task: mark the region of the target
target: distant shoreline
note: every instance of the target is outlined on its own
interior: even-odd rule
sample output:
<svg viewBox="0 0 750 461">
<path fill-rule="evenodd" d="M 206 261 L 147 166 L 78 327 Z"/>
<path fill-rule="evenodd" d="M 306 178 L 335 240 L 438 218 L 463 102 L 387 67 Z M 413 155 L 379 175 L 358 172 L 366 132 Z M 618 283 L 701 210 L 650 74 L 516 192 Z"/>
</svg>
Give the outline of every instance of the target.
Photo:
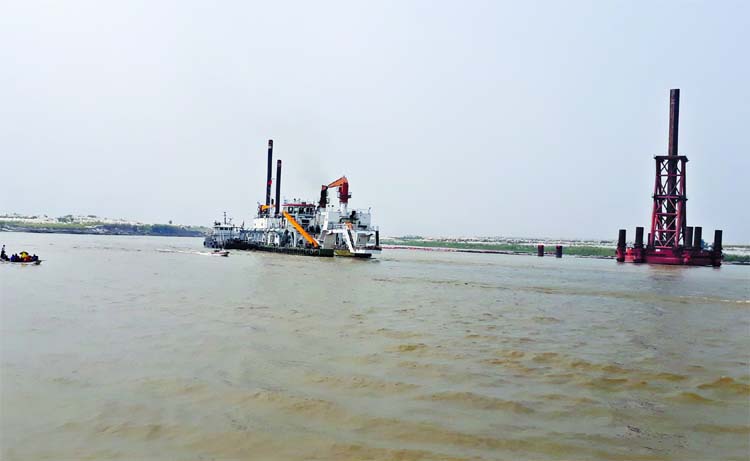
<svg viewBox="0 0 750 461">
<path fill-rule="evenodd" d="M 518 255 L 537 255 L 537 246 L 528 244 L 502 243 L 457 242 L 445 240 L 389 239 L 383 239 L 383 248 L 428 251 L 437 251 L 471 253 Z M 563 256 L 569 256 L 598 259 L 614 259 L 615 248 L 590 245 L 583 245 L 579 244 L 567 246 L 563 244 Z M 750 256 L 724 253 L 724 264 L 750 265 Z M 556 244 L 545 243 L 545 256 L 554 256 L 554 251 Z"/>
<path fill-rule="evenodd" d="M 72 224 L 56 225 L 48 225 L 21 223 L 0 222 L 0 232 L 19 232 L 53 234 L 98 235 L 151 236 L 182 237 L 203 237 L 206 233 L 206 229 L 198 227 L 167 225 L 155 225 L 145 224 L 141 225 L 121 224 L 101 224 L 89 226 L 84 226 Z"/>
</svg>

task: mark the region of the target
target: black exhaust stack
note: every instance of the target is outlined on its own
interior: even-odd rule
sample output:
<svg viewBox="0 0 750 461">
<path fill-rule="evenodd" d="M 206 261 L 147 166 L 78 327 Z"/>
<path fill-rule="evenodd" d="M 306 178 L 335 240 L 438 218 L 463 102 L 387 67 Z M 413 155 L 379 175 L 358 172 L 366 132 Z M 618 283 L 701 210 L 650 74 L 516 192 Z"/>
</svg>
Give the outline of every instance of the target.
<svg viewBox="0 0 750 461">
<path fill-rule="evenodd" d="M 328 203 L 328 196 L 327 194 L 328 186 L 322 184 L 319 202 L 318 206 L 321 208 L 325 209 Z"/>
<path fill-rule="evenodd" d="M 281 182 L 281 177 L 282 161 L 277 159 L 276 183 L 275 206 L 275 215 L 278 217 L 280 214 L 280 208 L 281 204 L 280 200 Z"/>
<path fill-rule="evenodd" d="M 273 140 L 269 139 L 268 144 L 268 151 L 267 174 L 266 196 L 265 203 L 266 206 L 270 206 L 271 195 L 272 175 L 272 168 L 273 146 Z"/>
</svg>

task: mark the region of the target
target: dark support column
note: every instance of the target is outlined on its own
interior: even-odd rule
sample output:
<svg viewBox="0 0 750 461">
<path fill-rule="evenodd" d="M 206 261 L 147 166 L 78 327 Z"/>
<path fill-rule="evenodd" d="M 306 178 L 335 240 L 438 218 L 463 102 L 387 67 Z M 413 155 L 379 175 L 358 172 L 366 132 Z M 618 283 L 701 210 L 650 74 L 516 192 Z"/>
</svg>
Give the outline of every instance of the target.
<svg viewBox="0 0 750 461">
<path fill-rule="evenodd" d="M 691 248 L 693 244 L 693 227 L 691 226 L 687 226 L 685 230 L 684 242 L 684 246 L 687 248 Z"/>
<path fill-rule="evenodd" d="M 697 249 L 701 249 L 702 231 L 702 227 L 698 226 L 694 227 L 694 240 L 693 247 Z"/>
<path fill-rule="evenodd" d="M 623 250 L 626 246 L 626 230 L 624 229 L 620 229 L 619 231 L 617 248 L 623 248 Z"/>
<path fill-rule="evenodd" d="M 679 109 L 680 89 L 672 89 L 670 93 L 669 139 L 668 148 L 668 156 L 678 156 Z M 667 195 L 672 196 L 677 195 L 677 159 L 668 159 Z M 666 210 L 669 213 L 675 213 L 675 207 L 673 201 L 668 199 Z M 676 221 L 674 221 L 671 227 L 676 231 Z M 674 246 L 678 245 L 679 241 L 675 238 Z"/>
<path fill-rule="evenodd" d="M 678 156 L 678 142 L 679 120 L 680 89 L 670 89 L 670 107 L 669 130 L 669 135 L 668 156 Z"/>
<path fill-rule="evenodd" d="M 619 262 L 625 262 L 626 246 L 626 229 L 620 229 L 619 231 L 617 247 L 616 252 L 616 260 Z"/>
<path fill-rule="evenodd" d="M 544 246 L 545 245 L 541 244 L 537 246 L 537 256 L 542 257 L 544 256 Z"/>
<path fill-rule="evenodd" d="M 722 245 L 722 234 L 723 234 L 722 230 L 715 230 L 715 234 L 714 238 L 713 249 L 714 252 L 721 252 L 723 248 Z"/>
<path fill-rule="evenodd" d="M 715 234 L 714 239 L 712 255 L 711 257 L 712 261 L 712 266 L 716 267 L 720 267 L 722 262 L 722 230 L 715 230 Z"/>
<path fill-rule="evenodd" d="M 643 240 L 644 228 L 642 227 L 636 227 L 635 238 L 634 248 L 643 248 Z"/>
</svg>

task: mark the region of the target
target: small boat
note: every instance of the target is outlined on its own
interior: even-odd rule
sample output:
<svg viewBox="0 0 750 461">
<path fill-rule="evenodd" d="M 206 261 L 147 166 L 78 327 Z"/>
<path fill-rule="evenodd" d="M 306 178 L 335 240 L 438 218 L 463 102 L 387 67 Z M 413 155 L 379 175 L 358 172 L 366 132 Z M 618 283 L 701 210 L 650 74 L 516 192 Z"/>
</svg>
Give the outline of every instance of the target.
<svg viewBox="0 0 750 461">
<path fill-rule="evenodd" d="M 229 257 L 229 251 L 225 250 L 221 250 L 217 249 L 218 250 L 214 250 L 211 254 L 217 256 Z"/>
<path fill-rule="evenodd" d="M 35 255 L 31 255 L 25 251 L 21 251 L 18 255 L 14 255 L 9 258 L 5 249 L 5 245 L 4 244 L 0 250 L 0 261 L 4 263 L 12 264 L 31 265 L 39 265 L 42 260 Z"/>
<path fill-rule="evenodd" d="M 40 260 L 30 261 L 16 261 L 4 260 L 0 260 L 1 263 L 4 263 L 16 265 L 40 265 L 42 261 L 42 260 L 38 259 Z"/>
</svg>

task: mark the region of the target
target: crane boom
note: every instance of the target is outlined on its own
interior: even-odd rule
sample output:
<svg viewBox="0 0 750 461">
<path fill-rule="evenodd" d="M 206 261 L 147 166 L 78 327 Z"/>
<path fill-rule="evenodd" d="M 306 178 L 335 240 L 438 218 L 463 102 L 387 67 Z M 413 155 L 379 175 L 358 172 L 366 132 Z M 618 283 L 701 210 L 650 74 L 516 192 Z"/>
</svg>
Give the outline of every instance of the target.
<svg viewBox="0 0 750 461">
<path fill-rule="evenodd" d="M 349 192 L 349 184 L 348 180 L 346 176 L 342 176 L 342 177 L 334 181 L 327 186 L 328 188 L 337 187 L 339 188 L 339 199 L 342 205 L 346 205 L 351 195 Z"/>
<path fill-rule="evenodd" d="M 334 181 L 328 185 L 329 189 L 331 187 L 337 187 L 345 185 L 343 184 L 348 184 L 348 180 L 346 176 L 342 176 L 342 177 Z"/>
<path fill-rule="evenodd" d="M 318 248 L 320 246 L 318 242 L 307 232 L 304 229 L 288 212 L 284 211 L 282 213 L 289 223 L 291 223 L 294 228 L 311 244 L 312 244 L 314 248 Z"/>
</svg>

